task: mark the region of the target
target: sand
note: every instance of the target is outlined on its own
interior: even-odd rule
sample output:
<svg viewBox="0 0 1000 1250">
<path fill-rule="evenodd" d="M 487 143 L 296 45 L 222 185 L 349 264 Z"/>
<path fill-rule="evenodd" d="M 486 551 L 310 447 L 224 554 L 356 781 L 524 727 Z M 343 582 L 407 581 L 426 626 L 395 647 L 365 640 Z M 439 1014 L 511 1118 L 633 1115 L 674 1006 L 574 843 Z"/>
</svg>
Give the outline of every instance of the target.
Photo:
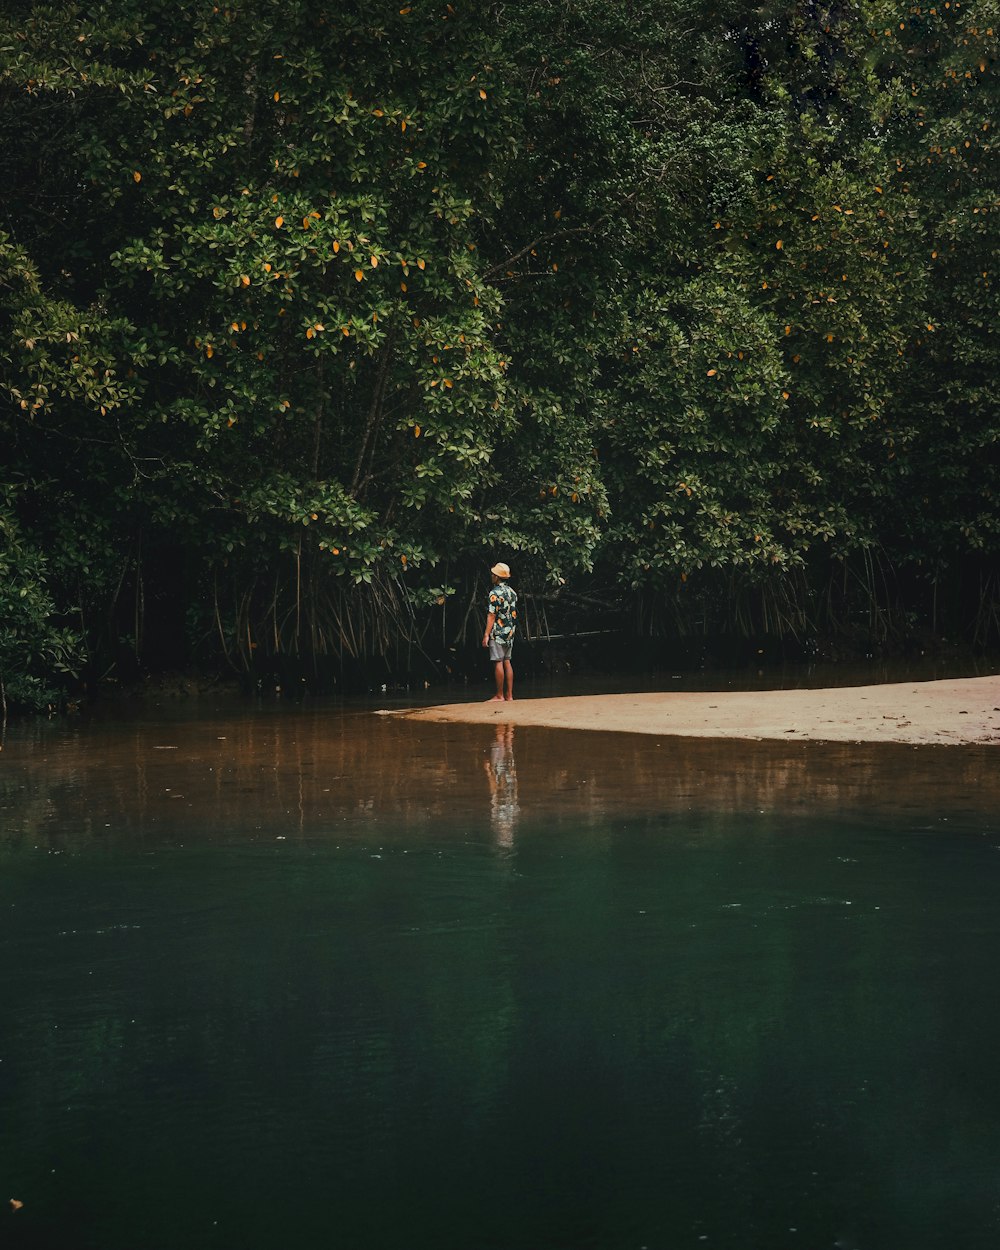
<svg viewBox="0 0 1000 1250">
<path fill-rule="evenodd" d="M 968 745 L 1000 742 L 1000 675 L 988 677 L 839 688 L 736 692 L 675 692 L 542 698 L 507 702 L 459 703 L 406 711 L 400 715 L 416 720 L 523 725 L 688 737 Z"/>
</svg>

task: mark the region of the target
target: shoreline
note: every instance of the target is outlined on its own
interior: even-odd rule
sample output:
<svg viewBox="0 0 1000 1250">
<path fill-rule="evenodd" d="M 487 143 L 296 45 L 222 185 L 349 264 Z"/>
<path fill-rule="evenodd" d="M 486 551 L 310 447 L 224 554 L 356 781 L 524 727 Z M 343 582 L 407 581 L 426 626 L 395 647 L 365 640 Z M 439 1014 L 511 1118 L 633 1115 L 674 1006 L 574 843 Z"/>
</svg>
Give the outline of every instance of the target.
<svg viewBox="0 0 1000 1250">
<path fill-rule="evenodd" d="M 493 701 L 449 704 L 385 713 L 410 720 L 472 724 L 509 724 L 580 730 L 703 738 L 829 742 L 890 742 L 917 745 L 973 745 L 1000 744 L 1000 674 L 986 677 L 831 688 L 758 691 L 681 692 L 565 696 L 500 703 Z"/>
</svg>

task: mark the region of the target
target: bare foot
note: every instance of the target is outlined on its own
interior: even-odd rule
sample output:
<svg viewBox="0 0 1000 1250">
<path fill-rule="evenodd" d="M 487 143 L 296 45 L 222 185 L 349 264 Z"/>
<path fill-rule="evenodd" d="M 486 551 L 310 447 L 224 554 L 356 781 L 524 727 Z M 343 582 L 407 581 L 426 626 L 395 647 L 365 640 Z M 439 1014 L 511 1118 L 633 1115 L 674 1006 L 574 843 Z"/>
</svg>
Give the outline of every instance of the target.
<svg viewBox="0 0 1000 1250">
<path fill-rule="evenodd" d="M 504 701 L 503 696 L 498 694 L 493 696 L 487 700 L 488 702 L 497 701 Z"/>
<path fill-rule="evenodd" d="M 504 701 L 514 701 L 514 699 L 513 695 L 509 695 L 504 697 Z"/>
</svg>

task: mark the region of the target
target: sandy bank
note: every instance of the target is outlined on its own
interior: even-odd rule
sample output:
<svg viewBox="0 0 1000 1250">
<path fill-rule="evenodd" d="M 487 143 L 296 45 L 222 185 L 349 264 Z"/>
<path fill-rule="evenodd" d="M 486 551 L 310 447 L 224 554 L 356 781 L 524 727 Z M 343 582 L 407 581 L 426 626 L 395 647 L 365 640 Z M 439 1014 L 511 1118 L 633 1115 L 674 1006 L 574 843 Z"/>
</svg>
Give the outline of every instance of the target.
<svg viewBox="0 0 1000 1250">
<path fill-rule="evenodd" d="M 736 692 L 677 692 L 545 698 L 502 703 L 492 702 L 450 704 L 400 713 L 410 719 L 470 723 L 496 723 L 689 737 L 864 742 L 884 741 L 917 744 L 967 744 L 1000 743 L 1000 676 L 842 688 Z"/>
</svg>

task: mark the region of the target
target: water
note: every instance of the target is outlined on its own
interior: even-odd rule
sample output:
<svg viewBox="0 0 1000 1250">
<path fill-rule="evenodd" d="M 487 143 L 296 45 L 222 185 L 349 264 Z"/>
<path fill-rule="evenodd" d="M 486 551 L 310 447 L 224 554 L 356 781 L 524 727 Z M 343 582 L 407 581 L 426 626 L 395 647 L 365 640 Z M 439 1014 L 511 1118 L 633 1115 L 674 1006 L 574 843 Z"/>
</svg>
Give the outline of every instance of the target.
<svg viewBox="0 0 1000 1250">
<path fill-rule="evenodd" d="M 1000 1090 L 996 1074 L 1000 781 L 991 749 L 710 742 L 406 723 L 369 714 L 273 711 L 17 728 L 0 762 L 0 1195 L 25 1205 L 0 1212 L 0 1245 L 85 1250 L 344 1246 L 427 1250 L 726 1247 L 994 1248 L 1000 1231 Z"/>
</svg>

